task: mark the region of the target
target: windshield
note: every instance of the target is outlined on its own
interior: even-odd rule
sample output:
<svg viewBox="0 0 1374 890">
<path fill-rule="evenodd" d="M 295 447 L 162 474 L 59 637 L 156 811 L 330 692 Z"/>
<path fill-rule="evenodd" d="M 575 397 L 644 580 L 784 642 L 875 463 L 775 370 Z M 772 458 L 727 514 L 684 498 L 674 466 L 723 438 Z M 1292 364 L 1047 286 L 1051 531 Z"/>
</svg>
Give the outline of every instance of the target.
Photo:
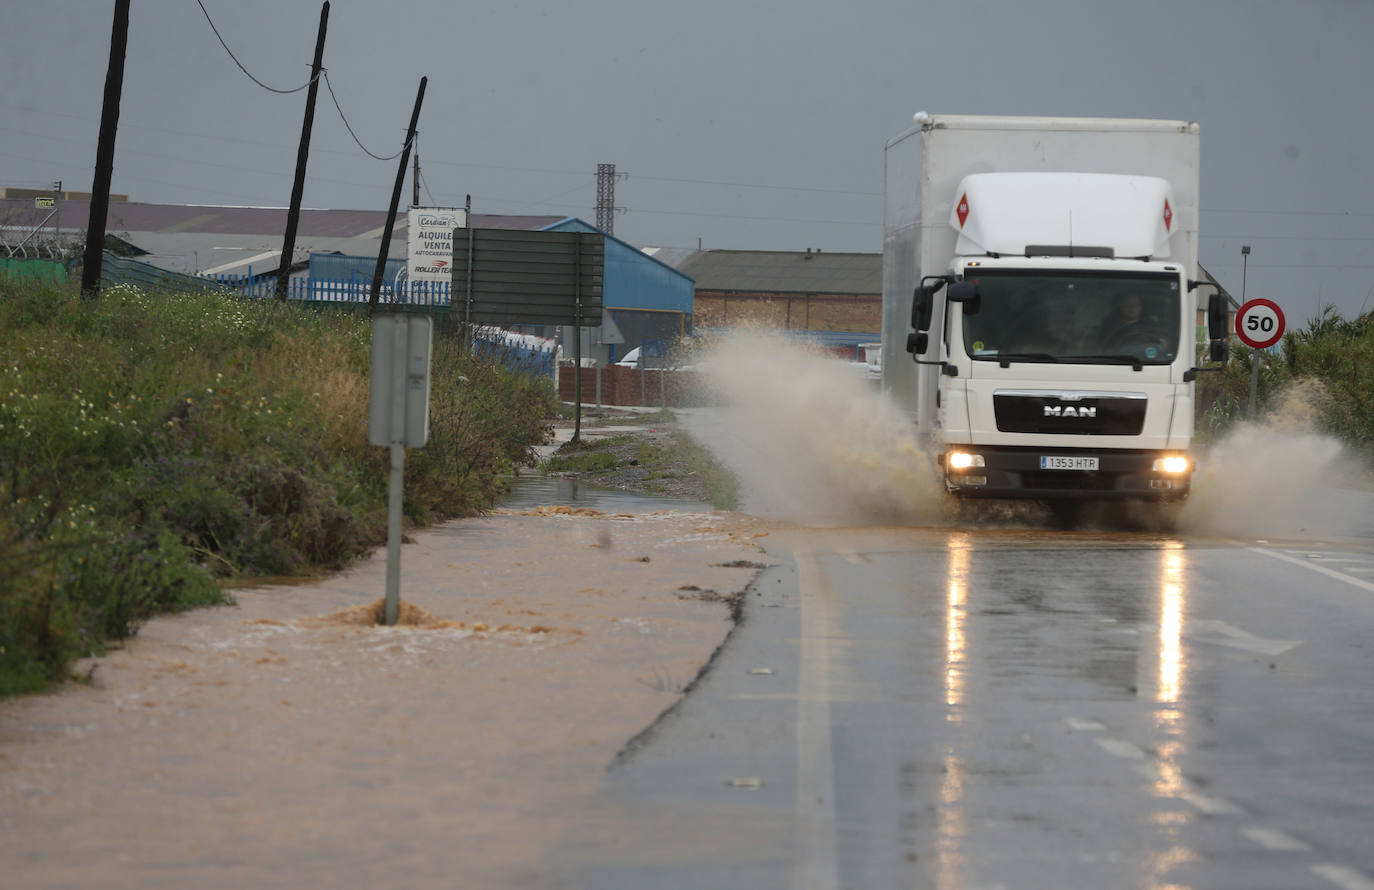
<svg viewBox="0 0 1374 890">
<path fill-rule="evenodd" d="M 1181 286 L 1177 275 L 1124 273 L 969 269 L 965 279 L 978 282 L 980 297 L 976 303 L 964 303 L 962 340 L 967 354 L 975 360 L 1092 363 L 1170 364 L 1179 352 Z"/>
</svg>

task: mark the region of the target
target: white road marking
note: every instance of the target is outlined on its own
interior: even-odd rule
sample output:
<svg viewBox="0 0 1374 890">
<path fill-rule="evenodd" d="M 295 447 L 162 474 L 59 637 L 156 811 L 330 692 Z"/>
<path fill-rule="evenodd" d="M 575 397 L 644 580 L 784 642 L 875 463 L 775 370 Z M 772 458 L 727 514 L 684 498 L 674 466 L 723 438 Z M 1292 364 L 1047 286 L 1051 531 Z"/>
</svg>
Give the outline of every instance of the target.
<svg viewBox="0 0 1374 890">
<path fill-rule="evenodd" d="M 1207 619 L 1187 622 L 1184 628 L 1184 633 L 1190 640 L 1224 646 L 1269 655 L 1279 655 L 1299 645 L 1301 641 L 1272 640 L 1256 636 L 1223 621 Z"/>
<path fill-rule="evenodd" d="M 1374 890 L 1374 881 L 1362 873 L 1352 868 L 1332 864 L 1313 865 L 1309 870 L 1345 890 Z"/>
<path fill-rule="evenodd" d="M 1307 851 L 1311 849 L 1310 845 L 1282 831 L 1259 826 L 1242 829 L 1241 833 L 1257 844 L 1273 851 L 1294 852 Z"/>
<path fill-rule="evenodd" d="M 1210 815 L 1239 815 L 1244 812 L 1239 808 L 1224 799 L 1209 797 L 1194 793 L 1185 793 L 1180 797 L 1203 813 Z"/>
<path fill-rule="evenodd" d="M 1093 732 L 1105 730 L 1106 726 L 1102 722 L 1084 718 L 1068 717 L 1064 720 L 1070 728 L 1077 731 Z"/>
<path fill-rule="evenodd" d="M 1298 559 L 1292 556 L 1269 549 L 1256 547 L 1247 547 L 1250 551 L 1261 554 L 1311 570 L 1370 592 L 1374 592 L 1374 583 L 1322 566 L 1316 565 L 1311 560 Z"/>
<path fill-rule="evenodd" d="M 1133 743 L 1124 740 L 1109 738 L 1096 738 L 1096 743 L 1102 748 L 1115 756 L 1125 759 L 1144 760 L 1145 752 Z"/>
<path fill-rule="evenodd" d="M 839 637 L 835 604 L 836 595 L 813 553 L 799 553 L 796 557 L 801 604 L 801 631 L 796 732 L 797 768 L 794 803 L 796 842 L 792 886 L 797 890 L 835 890 L 839 887 L 836 838 L 835 786 L 829 691 L 830 669 L 829 639 Z"/>
</svg>

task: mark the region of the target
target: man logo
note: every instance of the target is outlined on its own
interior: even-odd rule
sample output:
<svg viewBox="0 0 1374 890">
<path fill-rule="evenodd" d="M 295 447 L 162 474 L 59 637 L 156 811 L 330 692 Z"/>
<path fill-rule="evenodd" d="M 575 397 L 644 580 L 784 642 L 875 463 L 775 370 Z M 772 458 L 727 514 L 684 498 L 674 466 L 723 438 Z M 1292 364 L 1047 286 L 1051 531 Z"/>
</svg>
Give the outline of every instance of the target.
<svg viewBox="0 0 1374 890">
<path fill-rule="evenodd" d="M 1085 418 L 1096 418 L 1097 407 L 1051 406 L 1046 405 L 1043 409 L 1044 417 Z"/>
</svg>

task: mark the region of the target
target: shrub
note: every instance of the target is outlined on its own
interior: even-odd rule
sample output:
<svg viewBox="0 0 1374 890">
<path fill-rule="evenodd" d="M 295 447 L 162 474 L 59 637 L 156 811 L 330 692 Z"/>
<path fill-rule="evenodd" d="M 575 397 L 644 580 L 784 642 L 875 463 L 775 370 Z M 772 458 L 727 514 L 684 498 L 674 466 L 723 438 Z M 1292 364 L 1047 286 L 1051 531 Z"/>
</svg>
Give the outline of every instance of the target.
<svg viewBox="0 0 1374 890">
<path fill-rule="evenodd" d="M 215 578 L 309 573 L 339 566 L 385 540 L 388 451 L 366 443 L 371 329 L 362 312 L 243 300 L 219 294 L 148 293 L 132 287 L 110 287 L 96 300 L 82 300 L 73 289 L 0 282 L 0 554 L 0 694 L 29 690 L 61 676 L 71 658 L 100 649 L 105 640 L 128 635 L 155 612 L 224 601 Z M 533 463 L 532 446 L 548 438 L 554 401 L 551 384 L 466 355 L 458 336 L 442 335 L 434 341 L 430 444 L 407 452 L 406 514 L 418 523 L 479 512 L 492 506 L 512 465 Z"/>
</svg>

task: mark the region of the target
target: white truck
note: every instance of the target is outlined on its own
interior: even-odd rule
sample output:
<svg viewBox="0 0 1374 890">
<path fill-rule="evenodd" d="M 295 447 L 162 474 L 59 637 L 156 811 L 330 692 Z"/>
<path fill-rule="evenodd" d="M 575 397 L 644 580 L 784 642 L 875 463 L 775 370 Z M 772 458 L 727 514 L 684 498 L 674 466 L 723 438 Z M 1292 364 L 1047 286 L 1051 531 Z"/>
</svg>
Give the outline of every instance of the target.
<svg viewBox="0 0 1374 890">
<path fill-rule="evenodd" d="M 959 497 L 1042 499 L 1063 506 L 1085 500 L 1180 500 L 1188 495 L 1193 469 L 1194 381 L 1199 371 L 1196 345 L 1199 152 L 1199 126 L 1182 121 L 932 115 L 920 113 L 911 129 L 887 143 L 883 278 L 882 385 L 913 417 L 918 433 L 934 453 L 948 491 Z M 1226 297 L 1216 292 L 1208 301 L 1209 360 L 1226 362 Z"/>
</svg>

